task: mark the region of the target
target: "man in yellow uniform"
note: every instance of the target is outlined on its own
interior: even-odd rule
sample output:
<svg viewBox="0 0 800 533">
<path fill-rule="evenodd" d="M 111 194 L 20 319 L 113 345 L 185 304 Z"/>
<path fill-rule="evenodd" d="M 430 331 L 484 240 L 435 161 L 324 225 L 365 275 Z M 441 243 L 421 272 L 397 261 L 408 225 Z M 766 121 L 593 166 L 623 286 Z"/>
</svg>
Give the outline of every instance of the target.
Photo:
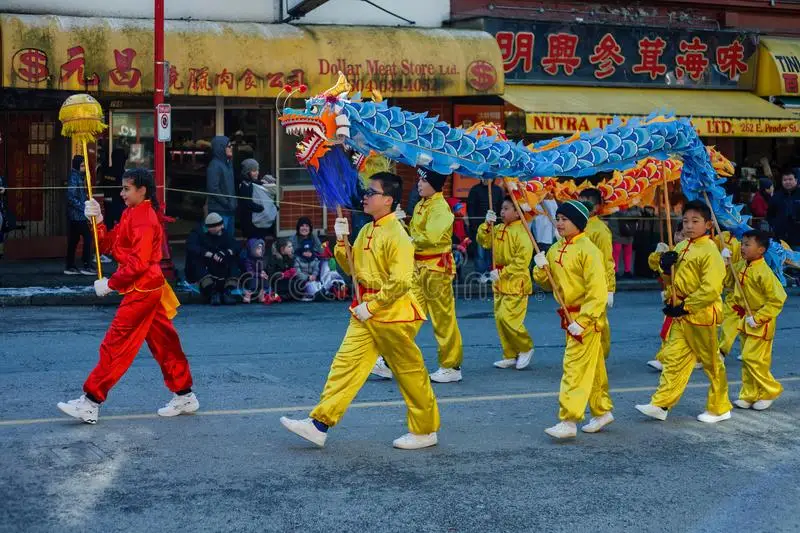
<svg viewBox="0 0 800 533">
<path fill-rule="evenodd" d="M 658 387 L 649 404 L 637 405 L 637 409 L 645 415 L 660 420 L 665 420 L 669 409 L 677 404 L 686 387 L 696 360 L 700 360 L 710 383 L 705 411 L 697 417 L 701 422 L 712 423 L 730 419 L 731 404 L 728 398 L 728 383 L 723 359 L 719 356 L 717 330 L 722 310 L 721 292 L 725 275 L 725 268 L 721 255 L 708 234 L 711 227 L 711 214 L 707 205 L 696 200 L 685 203 L 683 211 L 683 232 L 688 239 L 676 245 L 675 250 L 662 254 L 660 267 L 665 273 L 674 270 L 672 284 L 674 295 L 663 311 L 668 320 L 664 328 L 666 343 L 661 353 L 663 368 Z"/>
<path fill-rule="evenodd" d="M 733 288 L 731 304 L 736 311 L 735 316 L 739 317 L 738 330 L 742 335 L 742 386 L 738 399 L 734 401 L 734 405 L 743 409 L 765 410 L 770 407 L 784 389 L 771 373 L 772 347 L 776 329 L 776 320 L 783 307 L 786 297 L 786 293 L 777 277 L 762 257 L 770 245 L 770 237 L 762 231 L 752 230 L 744 234 L 741 249 L 742 260 L 735 266 L 742 288 L 741 292 L 733 280 L 733 274 L 729 270 L 726 280 L 726 285 Z M 753 314 L 747 315 L 748 305 Z"/>
<path fill-rule="evenodd" d="M 599 189 L 589 188 L 580 192 L 579 199 L 584 203 L 588 202 L 592 207 L 590 217 L 585 230 L 586 235 L 601 252 L 608 290 L 607 299 L 607 307 L 612 309 L 614 302 L 614 295 L 616 291 L 616 266 L 613 256 L 612 234 L 608 226 L 596 215 L 602 204 L 602 197 Z M 601 339 L 604 357 L 608 358 L 611 347 L 611 339 L 610 326 L 607 320 L 607 314 L 604 314 L 605 325 Z"/>
<path fill-rule="evenodd" d="M 732 306 L 731 301 L 733 294 L 732 288 L 725 287 L 723 291 L 724 295 L 723 302 L 723 314 L 722 323 L 720 328 L 719 345 L 720 352 L 725 356 L 730 353 L 737 338 L 739 333 L 738 329 L 741 321 L 739 316 Z M 730 263 L 737 264 L 741 259 L 741 243 L 728 231 L 724 231 L 714 237 L 714 241 L 720 251 L 723 258 L 726 264 L 727 270 L 730 273 Z"/>
<path fill-rule="evenodd" d="M 529 268 L 533 251 L 533 244 L 516 210 L 510 197 L 506 197 L 502 204 L 501 212 L 502 224 L 492 226 L 498 220 L 495 212 L 491 210 L 487 212 L 485 222 L 478 228 L 477 239 L 479 246 L 492 249 L 495 259 L 495 269 L 489 273 L 493 282 L 494 314 L 497 328 L 503 351 L 503 359 L 493 363 L 496 368 L 514 368 L 521 370 L 529 365 L 534 352 L 532 340 L 524 324 L 527 311 L 528 299 L 532 291 L 532 286 Z"/>
<path fill-rule="evenodd" d="M 350 322 L 345 337 L 333 361 L 320 401 L 305 420 L 294 420 L 282 416 L 281 422 L 287 429 L 321 447 L 325 444 L 328 428 L 337 424 L 368 377 L 380 352 L 391 366 L 406 404 L 409 433 L 392 442 L 395 448 L 416 449 L 436 445 L 440 422 L 438 408 L 421 352 L 414 340 L 426 317 L 411 292 L 413 280 L 413 247 L 403 227 L 392 211 L 402 196 L 402 183 L 399 177 L 385 171 L 372 176 L 363 201 L 364 211 L 375 220 L 365 225 L 359 233 L 353 246 L 355 273 L 363 303 L 352 302 Z M 335 255 L 338 262 L 348 274 L 352 274 L 346 255 L 344 243 L 350 232 L 347 218 L 338 218 L 335 225 L 337 241 Z"/>
<path fill-rule="evenodd" d="M 547 290 L 557 290 L 563 307 L 559 311 L 566 334 L 566 343 L 559 397 L 559 423 L 545 430 L 548 435 L 558 439 L 576 437 L 576 423 L 584 419 L 587 402 L 592 415 L 591 421 L 580 429 L 587 433 L 596 433 L 614 420 L 601 338 L 607 325 L 605 317 L 608 291 L 601 253 L 584 232 L 589 219 L 589 208 L 582 202 L 571 200 L 559 205 L 556 218 L 556 229 L 561 237 L 544 255 L 543 251 L 535 256 L 534 280 Z M 557 287 L 551 285 L 546 271 L 548 267 Z"/>
</svg>

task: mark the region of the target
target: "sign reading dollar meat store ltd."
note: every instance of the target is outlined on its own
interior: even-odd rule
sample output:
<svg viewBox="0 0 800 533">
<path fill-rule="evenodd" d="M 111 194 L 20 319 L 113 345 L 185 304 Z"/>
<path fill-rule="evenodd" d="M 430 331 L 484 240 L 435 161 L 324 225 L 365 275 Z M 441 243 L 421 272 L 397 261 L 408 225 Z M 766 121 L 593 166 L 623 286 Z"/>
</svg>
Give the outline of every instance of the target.
<svg viewBox="0 0 800 533">
<path fill-rule="evenodd" d="M 170 62 L 169 89 L 171 95 L 205 95 L 274 97 L 286 86 L 307 85 L 313 94 L 332 86 L 340 70 L 345 73 L 356 91 L 378 90 L 387 97 L 458 96 L 502 93 L 504 84 L 500 52 L 493 37 L 481 31 L 436 29 L 238 24 L 168 21 L 165 30 L 165 57 Z M 0 15 L 3 86 L 20 88 L 101 91 L 117 93 L 144 93 L 153 91 L 153 53 L 152 24 L 142 20 Z"/>
</svg>

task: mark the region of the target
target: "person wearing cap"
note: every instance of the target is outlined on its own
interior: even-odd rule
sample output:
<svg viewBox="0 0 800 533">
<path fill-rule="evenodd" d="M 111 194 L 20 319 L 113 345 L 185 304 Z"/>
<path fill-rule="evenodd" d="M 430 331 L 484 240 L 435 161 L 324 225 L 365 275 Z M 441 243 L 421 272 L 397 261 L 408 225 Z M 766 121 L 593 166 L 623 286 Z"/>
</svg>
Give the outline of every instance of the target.
<svg viewBox="0 0 800 533">
<path fill-rule="evenodd" d="M 452 251 L 452 243 L 454 215 L 442 192 L 447 176 L 421 168 L 417 168 L 418 181 L 417 186 L 421 199 L 415 207 L 409 226 L 409 231 L 414 247 L 415 273 L 413 289 L 414 296 L 430 319 L 438 346 L 439 369 L 430 376 L 432 381 L 439 383 L 457 382 L 462 380 L 461 365 L 463 358 L 463 342 L 456 318 L 453 282 L 456 272 L 456 267 Z"/>
<path fill-rule="evenodd" d="M 238 243 L 225 230 L 223 217 L 217 213 L 213 212 L 208 214 L 201 226 L 192 231 L 187 240 L 186 277 L 188 282 L 198 284 L 200 291 L 212 305 L 219 305 L 223 303 L 228 305 L 236 303 L 236 299 L 232 294 L 238 283 L 233 271 L 237 262 Z"/>
<path fill-rule="evenodd" d="M 590 216 L 590 207 L 579 201 L 571 200 L 559 205 L 556 217 L 556 228 L 561 238 L 545 253 L 541 252 L 535 255 L 534 280 L 546 290 L 556 290 L 550 283 L 545 268 L 549 268 L 560 292 L 562 328 L 566 330 L 566 343 L 559 397 L 559 423 L 545 430 L 548 435 L 558 439 L 576 437 L 576 423 L 584 419 L 587 402 L 592 415 L 591 421 L 580 429 L 587 433 L 596 433 L 615 419 L 612 414 L 613 404 L 610 397 L 602 340 L 603 330 L 607 326 L 606 313 L 608 288 L 602 253 L 590 240 L 585 232 Z"/>
<path fill-rule="evenodd" d="M 588 188 L 580 192 L 579 200 L 591 206 L 589 219 L 585 231 L 586 235 L 601 252 L 608 290 L 607 299 L 607 304 L 609 308 L 613 307 L 616 288 L 616 264 L 613 254 L 613 237 L 610 229 L 597 215 L 602 203 L 602 196 L 599 190 L 594 188 Z M 604 315 L 605 324 L 602 330 L 601 343 L 603 347 L 603 353 L 605 358 L 609 357 L 611 346 L 611 338 L 610 325 L 607 319 L 607 315 Z"/>
<path fill-rule="evenodd" d="M 484 248 L 492 248 L 495 259 L 495 269 L 490 272 L 490 278 L 493 282 L 494 314 L 498 333 L 503 351 L 503 359 L 495 362 L 494 366 L 498 368 L 514 368 L 521 370 L 529 365 L 534 352 L 532 340 L 524 325 L 529 297 L 532 291 L 532 285 L 529 268 L 533 251 L 533 244 L 510 197 L 503 198 L 500 215 L 504 223 L 495 225 L 498 216 L 492 209 L 486 212 L 485 222 L 478 228 L 477 234 L 478 244 Z"/>
<path fill-rule="evenodd" d="M 319 402 L 306 419 L 298 420 L 283 417 L 279 420 L 288 430 L 320 447 L 324 446 L 329 428 L 337 424 L 367 379 L 380 352 L 391 367 L 397 370 L 395 377 L 407 407 L 408 433 L 393 441 L 393 446 L 402 449 L 417 449 L 437 445 L 440 421 L 437 403 L 421 352 L 414 340 L 426 316 L 412 293 L 414 269 L 413 247 L 405 230 L 393 211 L 401 200 L 402 184 L 400 177 L 388 172 L 379 172 L 372 177 L 363 199 L 363 210 L 374 219 L 362 228 L 352 248 L 355 273 L 351 271 L 345 247 L 345 240 L 351 234 L 347 218 L 337 218 L 334 227 L 336 236 L 335 257 L 346 273 L 357 277 L 360 300 L 355 297 L 350 309 L 352 315 L 343 341 L 333 360 L 329 374 Z"/>
</svg>

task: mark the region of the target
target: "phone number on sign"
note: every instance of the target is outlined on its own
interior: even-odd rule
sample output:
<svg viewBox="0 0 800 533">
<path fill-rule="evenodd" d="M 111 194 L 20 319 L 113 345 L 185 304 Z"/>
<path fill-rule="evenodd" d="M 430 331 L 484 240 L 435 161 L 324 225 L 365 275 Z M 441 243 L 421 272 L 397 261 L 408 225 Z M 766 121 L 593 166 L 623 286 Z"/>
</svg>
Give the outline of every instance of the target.
<svg viewBox="0 0 800 533">
<path fill-rule="evenodd" d="M 369 92 L 376 90 L 385 94 L 403 92 L 409 93 L 428 92 L 435 92 L 440 86 L 436 79 L 428 78 L 385 78 L 377 80 L 366 79 L 354 80 L 353 85 L 353 91 Z"/>
</svg>

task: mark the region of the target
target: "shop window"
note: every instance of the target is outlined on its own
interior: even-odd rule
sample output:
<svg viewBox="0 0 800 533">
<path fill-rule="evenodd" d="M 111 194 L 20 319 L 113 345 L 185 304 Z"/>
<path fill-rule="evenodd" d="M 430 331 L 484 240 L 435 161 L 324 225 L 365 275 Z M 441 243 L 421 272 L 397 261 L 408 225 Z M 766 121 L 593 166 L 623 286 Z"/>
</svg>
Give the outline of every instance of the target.
<svg viewBox="0 0 800 533">
<path fill-rule="evenodd" d="M 259 162 L 261 175 L 268 174 L 274 175 L 273 131 L 274 127 L 273 111 L 269 109 L 226 109 L 224 115 L 225 133 L 230 139 L 233 146 L 233 165 L 237 182 L 240 178 L 241 170 L 241 163 L 246 159 L 252 158 Z"/>
</svg>

